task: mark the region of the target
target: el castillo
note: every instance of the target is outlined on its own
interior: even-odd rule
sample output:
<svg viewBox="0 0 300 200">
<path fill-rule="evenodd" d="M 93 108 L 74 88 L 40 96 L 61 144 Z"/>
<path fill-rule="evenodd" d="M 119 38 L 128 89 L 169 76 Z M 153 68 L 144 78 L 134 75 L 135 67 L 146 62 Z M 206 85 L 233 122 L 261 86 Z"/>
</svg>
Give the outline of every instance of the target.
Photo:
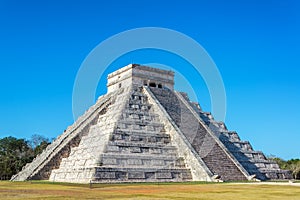
<svg viewBox="0 0 300 200">
<path fill-rule="evenodd" d="M 47 180 L 55 182 L 88 183 L 92 182 L 99 183 L 132 182 L 177 182 L 200 181 L 214 182 L 233 181 L 256 181 L 293 179 L 290 171 L 280 169 L 276 162 L 267 159 L 263 152 L 254 150 L 249 142 L 241 140 L 237 132 L 228 130 L 223 122 L 215 121 L 211 113 L 203 111 L 198 103 L 191 102 L 187 94 L 183 92 L 174 91 L 174 72 L 136 64 L 130 64 L 108 75 L 107 80 L 107 94 L 99 97 L 96 103 L 87 110 L 73 125 L 69 127 L 59 136 L 40 154 L 30 163 L 24 166 L 22 170 L 11 178 L 12 181 L 39 180 Z"/>
</svg>

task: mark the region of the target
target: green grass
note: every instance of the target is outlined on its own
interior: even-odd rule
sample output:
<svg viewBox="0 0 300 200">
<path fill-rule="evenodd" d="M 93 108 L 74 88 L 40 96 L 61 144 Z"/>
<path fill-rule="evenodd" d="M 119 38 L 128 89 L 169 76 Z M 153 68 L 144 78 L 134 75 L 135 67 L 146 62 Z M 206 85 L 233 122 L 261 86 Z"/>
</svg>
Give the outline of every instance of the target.
<svg viewBox="0 0 300 200">
<path fill-rule="evenodd" d="M 115 184 L 94 184 L 91 190 L 87 184 L 51 183 L 43 181 L 25 182 L 18 182 L 0 181 L 0 199 L 185 199 L 189 200 L 196 199 L 204 199 L 213 200 L 220 199 L 224 200 L 228 199 L 241 200 L 265 199 L 280 200 L 285 199 L 294 200 L 300 200 L 300 187 L 285 185 L 276 185 L 232 183 L 211 183 L 209 184 L 201 182 L 179 183 L 137 183 Z"/>
</svg>

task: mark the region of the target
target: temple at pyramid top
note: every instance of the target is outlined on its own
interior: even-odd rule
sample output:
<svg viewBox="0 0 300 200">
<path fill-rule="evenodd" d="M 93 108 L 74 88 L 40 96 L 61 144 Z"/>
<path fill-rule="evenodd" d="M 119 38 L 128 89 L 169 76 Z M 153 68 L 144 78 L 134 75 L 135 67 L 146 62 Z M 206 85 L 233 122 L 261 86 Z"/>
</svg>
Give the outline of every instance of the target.
<svg viewBox="0 0 300 200">
<path fill-rule="evenodd" d="M 131 85 L 146 86 L 161 88 L 168 88 L 172 90 L 174 89 L 174 72 L 169 70 L 164 70 L 150 67 L 137 64 L 130 64 L 108 75 L 107 80 L 108 78 L 107 88 L 108 86 L 108 93 L 112 92 L 120 88 L 123 88 Z"/>
</svg>

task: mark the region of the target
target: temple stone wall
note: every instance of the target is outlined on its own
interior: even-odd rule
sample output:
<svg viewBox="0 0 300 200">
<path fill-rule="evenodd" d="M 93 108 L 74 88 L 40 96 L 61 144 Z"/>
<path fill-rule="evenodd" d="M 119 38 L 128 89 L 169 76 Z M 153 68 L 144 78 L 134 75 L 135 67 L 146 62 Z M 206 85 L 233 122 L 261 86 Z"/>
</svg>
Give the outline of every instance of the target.
<svg viewBox="0 0 300 200">
<path fill-rule="evenodd" d="M 174 89 L 174 72 L 149 67 L 135 64 L 131 64 L 118 70 L 108 75 L 108 84 L 107 82 L 108 93 L 109 93 L 116 90 L 120 88 L 125 88 L 132 85 L 138 86 L 142 86 L 144 85 L 157 87 L 164 88 L 164 87 L 168 88 L 172 90 Z"/>
</svg>

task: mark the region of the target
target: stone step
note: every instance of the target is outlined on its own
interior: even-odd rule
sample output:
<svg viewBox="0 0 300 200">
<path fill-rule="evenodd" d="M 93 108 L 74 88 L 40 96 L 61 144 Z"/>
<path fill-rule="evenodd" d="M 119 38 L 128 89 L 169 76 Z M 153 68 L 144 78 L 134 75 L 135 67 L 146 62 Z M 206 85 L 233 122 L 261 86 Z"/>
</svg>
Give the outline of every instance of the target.
<svg viewBox="0 0 300 200">
<path fill-rule="evenodd" d="M 279 169 L 269 169 L 263 168 L 259 170 L 264 173 L 283 173 L 288 172 L 288 170 L 284 170 L 277 168 Z"/>
<path fill-rule="evenodd" d="M 134 125 L 132 124 L 143 125 L 153 126 L 162 127 L 160 128 L 164 127 L 164 125 L 158 121 L 154 121 L 150 119 L 148 120 L 146 120 L 138 118 L 128 118 L 126 119 L 120 119 L 118 122 L 118 123 L 123 124 Z"/>
<path fill-rule="evenodd" d="M 122 113 L 121 118 L 120 116 L 120 121 L 125 121 L 123 120 L 127 121 L 129 120 L 137 122 L 142 120 L 149 123 L 152 122 L 159 122 L 158 118 L 154 116 L 140 114 L 134 112 L 132 113 Z"/>
<path fill-rule="evenodd" d="M 248 141 L 222 141 L 224 145 L 228 148 L 229 151 L 230 149 L 230 152 L 235 151 L 239 149 L 241 151 L 243 150 L 248 151 L 252 151 L 253 149 L 251 145 Z"/>
<path fill-rule="evenodd" d="M 103 156 L 101 157 L 112 157 L 112 156 L 116 158 L 126 158 L 143 159 L 154 159 L 151 157 L 155 157 L 155 159 L 160 159 L 173 160 L 177 159 L 177 155 L 176 154 L 172 155 L 172 154 L 169 156 L 160 155 L 156 155 L 148 156 L 152 154 L 146 155 L 139 155 L 128 153 L 130 154 L 111 154 L 105 153 L 101 155 Z"/>
<path fill-rule="evenodd" d="M 134 104 L 130 104 L 132 105 L 128 105 L 130 106 L 125 109 L 129 109 L 134 111 L 139 110 L 140 110 L 148 112 L 150 108 L 148 105 L 142 105 Z"/>
<path fill-rule="evenodd" d="M 140 123 L 131 124 L 127 124 L 117 123 L 117 130 L 122 129 L 127 132 L 146 132 L 161 133 L 165 133 L 165 131 L 164 127 L 159 126 L 147 125 L 147 122 L 138 122 Z"/>
<path fill-rule="evenodd" d="M 235 150 L 230 152 L 235 156 L 235 158 L 238 160 L 263 160 L 267 161 L 267 160 L 264 155 L 265 154 L 263 154 L 259 152 L 256 153 L 254 152 L 249 151 L 245 152 L 242 150 L 239 151 Z"/>
<path fill-rule="evenodd" d="M 250 162 L 256 164 L 254 163 L 259 163 L 272 164 L 276 164 L 276 162 L 274 161 L 272 161 L 264 159 L 251 159 L 245 160 L 239 159 L 239 161 L 243 163 L 244 162 Z"/>
<path fill-rule="evenodd" d="M 158 156 L 176 156 L 177 154 L 175 149 L 175 151 L 171 150 L 172 151 L 165 150 L 159 149 L 161 148 L 155 149 L 145 149 L 137 147 L 133 147 L 135 148 L 119 148 L 119 151 L 109 151 L 105 150 L 104 154 L 113 154 L 126 155 L 130 154 L 133 155 Z"/>
<path fill-rule="evenodd" d="M 226 132 L 222 131 L 220 137 L 219 137 L 221 141 L 241 141 L 240 138 L 236 132 Z"/>
<path fill-rule="evenodd" d="M 161 133 L 157 134 L 146 134 L 141 132 L 139 133 L 135 133 L 127 131 L 125 133 L 125 131 L 119 134 L 115 133 L 114 132 L 111 136 L 111 139 L 109 140 L 114 141 L 138 142 L 153 143 L 157 143 L 166 144 L 170 143 L 171 140 L 169 135 Z"/>
<path fill-rule="evenodd" d="M 250 154 L 255 154 L 264 155 L 262 151 L 250 150 L 238 149 L 240 150 L 233 150 L 230 152 L 235 153 Z"/>
<path fill-rule="evenodd" d="M 153 137 L 151 136 L 158 137 L 165 137 L 169 138 L 170 136 L 171 135 L 164 133 L 166 132 L 161 132 L 153 131 L 147 130 L 149 131 L 141 130 L 137 130 L 127 129 L 120 128 L 116 129 L 113 133 L 114 134 L 120 134 L 135 135 L 144 136 L 148 136 Z"/>
<path fill-rule="evenodd" d="M 123 141 L 119 140 L 121 141 L 110 141 L 109 140 L 108 145 L 113 146 L 120 146 L 137 147 L 143 147 L 147 148 L 145 147 L 152 148 L 174 148 L 174 146 L 170 145 L 170 142 L 169 144 L 161 143 L 148 143 L 140 142 L 136 142 L 132 143 L 134 142 Z"/>
<path fill-rule="evenodd" d="M 151 182 L 151 181 L 155 182 L 176 181 L 176 182 L 181 181 L 192 181 L 192 177 L 190 171 L 191 170 L 179 168 L 164 169 L 152 168 L 139 168 L 135 167 L 131 168 L 122 168 L 100 167 L 95 167 L 91 168 L 75 168 L 59 169 L 53 170 L 53 180 L 55 175 L 55 181 L 63 181 L 66 179 L 71 182 L 73 182 L 79 179 L 85 182 L 90 182 L 88 181 L 97 182 L 131 182 L 135 180 L 139 182 L 144 181 Z M 86 175 L 92 173 L 94 174 L 93 179 L 89 180 L 83 180 L 88 176 Z"/>
<path fill-rule="evenodd" d="M 106 154 L 111 154 L 128 155 L 138 155 L 159 156 L 175 156 L 177 155 L 176 151 L 172 150 L 168 152 L 167 153 L 168 149 L 164 150 L 164 149 L 157 148 L 156 150 L 155 148 L 151 149 L 136 147 L 125 148 L 123 147 L 118 149 L 120 150 L 118 151 L 113 151 L 109 149 L 104 152 Z M 109 146 L 108 148 L 110 148 Z"/>
<path fill-rule="evenodd" d="M 114 153 L 138 153 L 159 154 L 164 154 L 162 155 L 168 154 L 172 154 L 176 153 L 177 149 L 176 148 L 171 146 L 169 147 L 151 147 L 139 146 L 132 144 L 132 146 L 127 146 L 121 145 L 123 146 L 117 145 L 107 145 L 106 150 L 105 148 L 105 153 L 113 152 Z"/>
<path fill-rule="evenodd" d="M 179 158 L 175 155 L 166 156 L 156 155 L 149 155 L 118 154 L 110 154 L 104 153 L 106 154 L 102 154 L 100 164 L 102 166 L 110 165 L 123 166 L 143 166 L 148 167 L 163 166 L 167 167 L 172 166 L 170 167 L 180 166 L 184 166 L 184 162 L 182 158 Z"/>
<path fill-rule="evenodd" d="M 122 114 L 128 114 L 128 115 L 132 114 L 136 114 L 145 116 L 149 116 L 157 118 L 159 117 L 159 115 L 152 112 L 143 110 L 144 111 L 140 110 L 134 110 L 126 109 L 122 111 Z"/>
<path fill-rule="evenodd" d="M 160 181 L 162 182 L 167 181 L 185 181 L 192 180 L 192 178 L 191 174 L 189 170 L 181 169 L 158 169 L 160 170 L 155 169 L 147 168 L 149 169 L 129 168 L 124 169 L 122 168 L 97 168 L 96 171 L 95 175 L 95 179 L 93 181 L 97 182 L 97 181 L 101 182 L 105 181 L 114 182 L 122 181 L 120 182 L 127 182 L 125 181 L 131 182 L 135 180 L 140 181 L 138 182 L 144 181 L 151 182 L 151 181 L 155 182 Z"/>
<path fill-rule="evenodd" d="M 129 170 L 147 171 L 148 171 L 167 170 L 165 169 L 170 170 L 190 170 L 183 166 L 154 166 L 156 167 L 150 166 L 146 166 L 148 167 L 142 166 L 126 166 L 126 167 L 114 165 L 106 165 L 104 166 L 96 166 L 96 167 L 109 169 L 116 170 L 114 169 L 120 170 L 124 170 L 122 171 Z"/>
<path fill-rule="evenodd" d="M 117 127 L 123 129 L 133 130 L 140 131 L 151 131 L 159 133 L 160 132 L 164 132 L 164 128 L 161 124 L 148 122 L 143 120 L 139 120 L 135 122 L 126 122 L 120 121 L 117 123 Z"/>
<path fill-rule="evenodd" d="M 136 108 L 131 106 L 136 105 L 141 106 L 139 107 L 140 109 L 142 105 L 143 106 L 151 107 L 151 105 L 144 100 L 130 99 L 129 99 L 128 103 L 129 107 L 126 108 Z"/>
<path fill-rule="evenodd" d="M 280 171 L 276 172 L 278 171 L 272 171 L 264 172 L 265 176 L 270 179 L 272 180 L 285 179 L 290 179 L 291 175 L 289 171 L 281 170 Z"/>
<path fill-rule="evenodd" d="M 244 141 L 238 140 L 240 141 L 234 141 L 226 140 L 223 142 L 227 143 L 240 144 L 249 144 L 250 146 L 250 142 L 248 141 Z"/>
<path fill-rule="evenodd" d="M 254 174 L 256 173 L 259 168 L 259 172 L 263 173 L 272 172 L 278 172 L 278 173 L 282 171 L 279 167 L 275 168 L 276 167 L 251 167 L 246 169 L 250 171 L 249 172 L 253 173 Z"/>
</svg>

